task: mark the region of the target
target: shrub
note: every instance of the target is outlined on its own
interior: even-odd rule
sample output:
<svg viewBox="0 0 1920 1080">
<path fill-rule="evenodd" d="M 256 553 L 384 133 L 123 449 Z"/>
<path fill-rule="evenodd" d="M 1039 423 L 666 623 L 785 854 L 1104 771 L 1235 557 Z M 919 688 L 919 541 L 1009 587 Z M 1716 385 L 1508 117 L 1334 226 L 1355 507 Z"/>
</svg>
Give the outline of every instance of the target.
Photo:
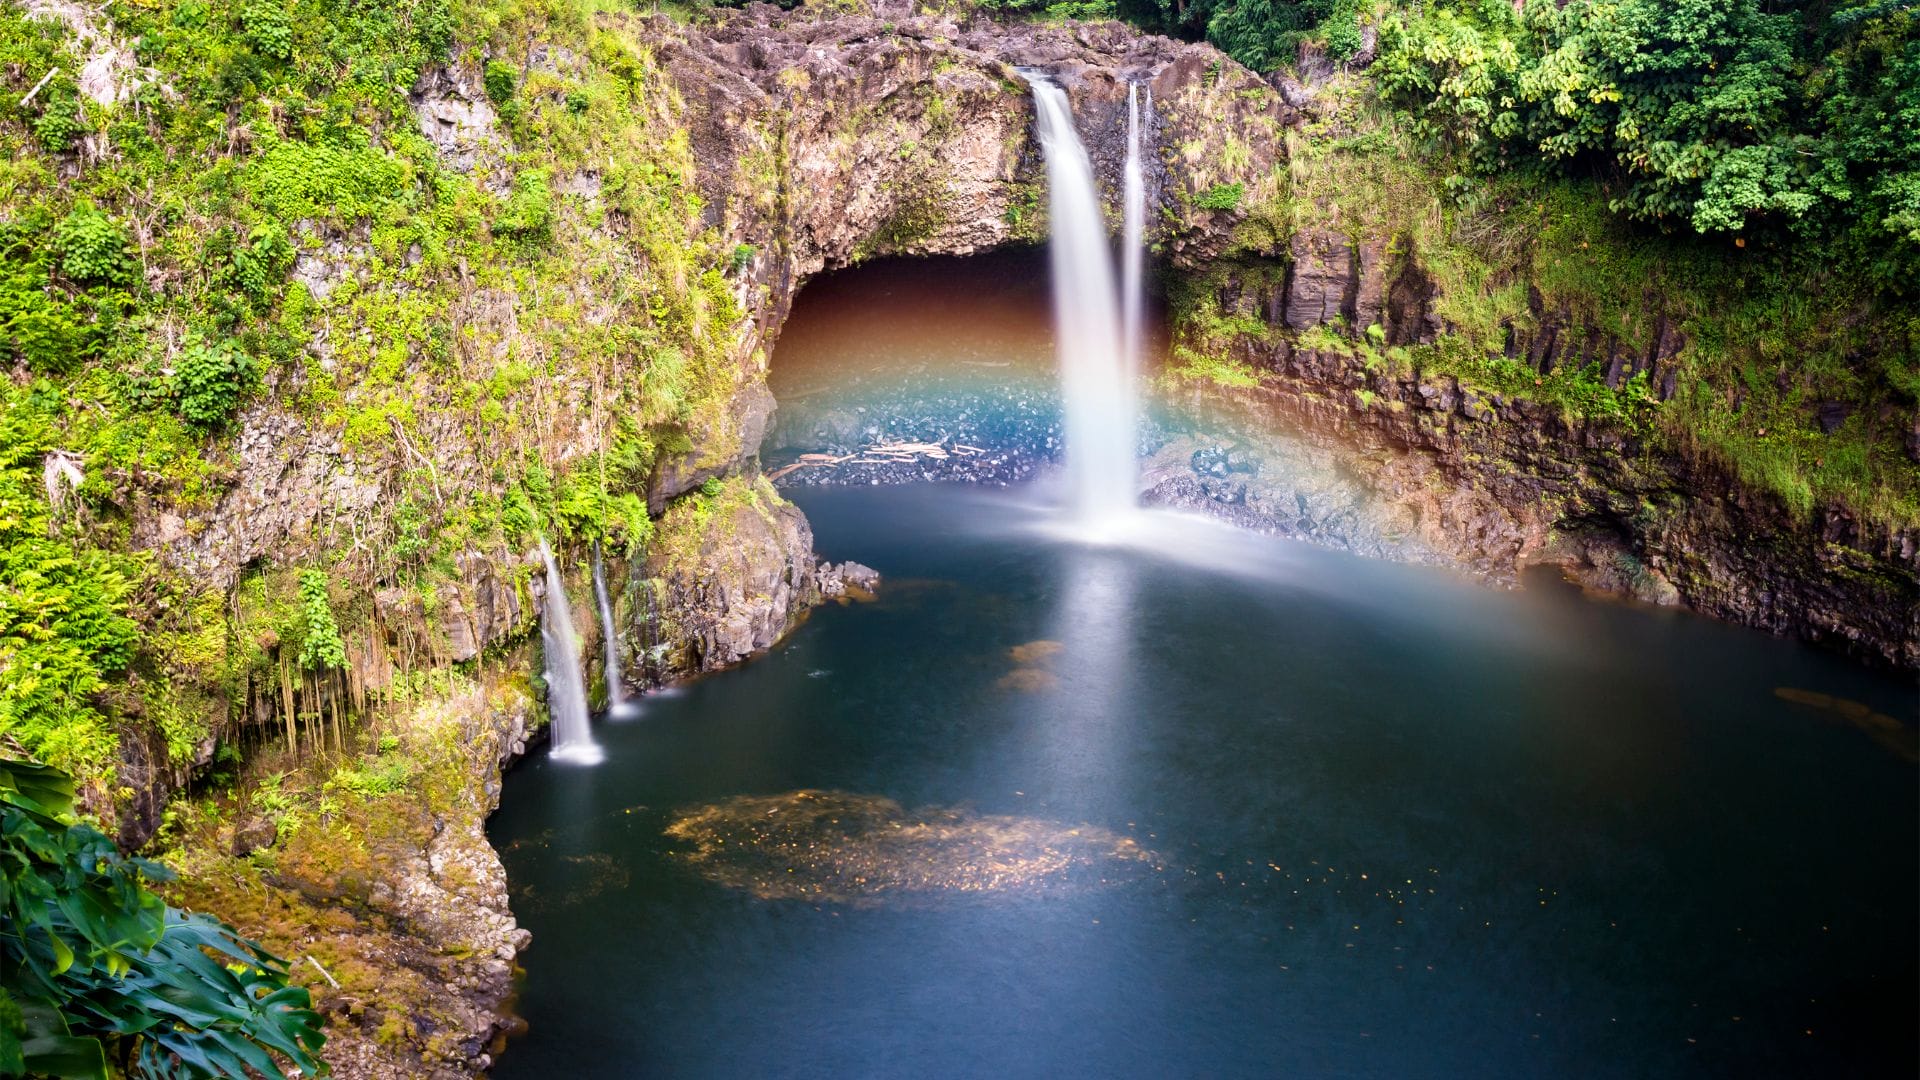
<svg viewBox="0 0 1920 1080">
<path fill-rule="evenodd" d="M 327 574 L 316 570 L 305 570 L 300 573 L 299 588 L 305 632 L 299 656 L 301 666 L 311 670 L 336 670 L 345 668 L 347 660 L 344 644 L 329 603 Z"/>
<path fill-rule="evenodd" d="M 545 240 L 551 233 L 551 195 L 544 172 L 540 170 L 529 170 L 518 174 L 515 178 L 512 191 L 501 214 L 491 227 L 495 235 L 531 242 Z"/>
<path fill-rule="evenodd" d="M 1357 0 L 1117 0 L 1118 15 L 1151 30 L 1190 38 L 1203 36 L 1244 65 L 1264 73 L 1291 61 L 1300 40 L 1313 34 L 1317 27 L 1327 43 L 1329 56 L 1345 60 L 1358 46 L 1358 4 Z"/>
<path fill-rule="evenodd" d="M 285 231 L 274 222 L 254 227 L 245 246 L 236 245 L 230 256 L 232 284 L 256 304 L 265 303 L 293 265 L 295 251 Z"/>
<path fill-rule="evenodd" d="M 243 8 L 241 17 L 244 30 L 243 39 L 258 54 L 283 61 L 291 59 L 293 52 L 293 26 L 285 6 L 265 0 L 254 0 Z"/>
<path fill-rule="evenodd" d="M 89 205 L 83 204 L 74 208 L 55 228 L 52 247 L 58 255 L 60 271 L 70 280 L 81 285 L 129 286 L 138 278 L 138 265 L 128 252 L 128 238 L 111 218 Z"/>
<path fill-rule="evenodd" d="M 483 85 L 489 100 L 497 107 L 504 107 L 513 99 L 518 83 L 518 74 L 511 65 L 497 59 L 488 61 L 484 69 Z"/>
<path fill-rule="evenodd" d="M 197 335 L 190 335 L 176 363 L 173 382 L 177 411 L 182 418 L 203 428 L 219 427 L 231 417 L 243 399 L 256 385 L 258 376 L 254 361 L 230 339 L 209 345 Z"/>
<path fill-rule="evenodd" d="M 421 0 L 413 10 L 413 23 L 417 40 L 429 59 L 436 60 L 443 59 L 453 44 L 454 24 L 448 0 Z"/>
<path fill-rule="evenodd" d="M 50 258 L 32 221 L 0 224 L 0 363 L 23 360 L 32 371 L 57 374 L 74 369 L 80 362 L 98 353 L 107 343 L 106 331 L 124 294 L 74 297 L 67 290 L 50 288 Z"/>
<path fill-rule="evenodd" d="M 47 153 L 58 154 L 70 151 L 76 139 L 86 129 L 80 103 L 75 89 L 63 80 L 58 80 L 44 91 L 40 114 L 33 122 L 34 136 Z"/>
<path fill-rule="evenodd" d="M 376 798 L 404 790 L 414 774 L 407 760 L 402 759 L 362 764 L 342 765 L 327 782 L 326 787 L 332 790 L 343 790 L 364 798 Z"/>
<path fill-rule="evenodd" d="M 1074 19 L 1084 21 L 1097 21 L 1115 18 L 1116 10 L 1113 0 L 983 0 L 981 7 L 997 14 L 1040 17 L 1051 20 Z"/>
</svg>

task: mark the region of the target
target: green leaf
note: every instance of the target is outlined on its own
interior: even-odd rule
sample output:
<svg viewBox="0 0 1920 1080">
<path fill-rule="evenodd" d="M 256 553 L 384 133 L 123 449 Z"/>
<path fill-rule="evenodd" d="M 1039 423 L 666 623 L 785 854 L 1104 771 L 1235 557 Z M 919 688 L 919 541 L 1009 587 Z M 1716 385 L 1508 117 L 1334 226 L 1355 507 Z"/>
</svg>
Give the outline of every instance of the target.
<svg viewBox="0 0 1920 1080">
<path fill-rule="evenodd" d="M 75 956 L 72 950 L 58 935 L 50 935 L 51 944 L 55 959 L 53 974 L 57 975 L 65 972 L 72 967 L 75 960 Z"/>
<path fill-rule="evenodd" d="M 25 1072 L 43 1074 L 69 1080 L 106 1080 L 108 1074 L 103 1047 L 99 1039 L 71 1036 L 46 1036 L 25 1040 L 21 1045 Z"/>
</svg>

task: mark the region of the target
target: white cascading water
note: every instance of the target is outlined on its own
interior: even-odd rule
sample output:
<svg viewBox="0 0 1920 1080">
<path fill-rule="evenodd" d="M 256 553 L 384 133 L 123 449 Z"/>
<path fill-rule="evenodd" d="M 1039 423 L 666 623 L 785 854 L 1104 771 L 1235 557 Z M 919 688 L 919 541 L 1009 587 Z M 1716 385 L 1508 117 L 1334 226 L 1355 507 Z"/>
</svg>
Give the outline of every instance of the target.
<svg viewBox="0 0 1920 1080">
<path fill-rule="evenodd" d="M 1141 147 L 1142 142 L 1140 88 L 1139 83 L 1129 83 L 1128 96 L 1129 111 L 1127 152 L 1123 174 L 1122 318 L 1123 326 L 1123 352 L 1130 376 L 1138 377 L 1143 361 L 1144 338 L 1145 186 Z M 1151 91 L 1147 89 L 1146 110 L 1151 118 Z"/>
<path fill-rule="evenodd" d="M 578 642 L 564 585 L 548 544 L 542 538 L 540 548 L 545 563 L 546 593 L 541 627 L 552 738 L 551 756 L 555 759 L 581 764 L 596 764 L 604 758 L 601 749 L 592 737 Z"/>
<path fill-rule="evenodd" d="M 608 714 L 616 719 L 630 716 L 633 708 L 627 697 L 622 677 L 618 638 L 614 621 L 609 591 L 606 585 L 600 548 L 597 542 L 594 549 L 593 581 L 601 624 Z"/>
<path fill-rule="evenodd" d="M 1080 529 L 1106 533 L 1135 513 L 1136 443 L 1135 388 L 1123 343 L 1111 249 L 1104 227 L 1088 155 L 1077 134 L 1066 92 L 1040 75 L 1026 75 L 1035 98 L 1038 136 L 1048 172 L 1051 231 L 1049 246 L 1055 313 L 1056 351 L 1061 370 L 1069 497 Z"/>
</svg>

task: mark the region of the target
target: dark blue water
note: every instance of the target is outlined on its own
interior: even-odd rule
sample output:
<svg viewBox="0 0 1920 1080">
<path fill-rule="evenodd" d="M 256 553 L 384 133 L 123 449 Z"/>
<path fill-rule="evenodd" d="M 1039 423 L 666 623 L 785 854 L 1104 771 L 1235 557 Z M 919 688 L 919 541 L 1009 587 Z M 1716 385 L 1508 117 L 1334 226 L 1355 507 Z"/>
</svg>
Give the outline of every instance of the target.
<svg viewBox="0 0 1920 1080">
<path fill-rule="evenodd" d="M 960 489 L 921 487 L 801 491 L 822 554 L 870 563 L 888 578 L 877 603 L 823 609 L 764 660 L 648 701 L 642 720 L 597 726 L 609 760 L 590 770 L 533 758 L 511 774 L 493 828 L 532 944 L 519 1008 L 531 1026 L 500 1058 L 498 1077 L 1914 1076 L 1920 796 L 1911 750 L 1914 687 L 1784 641 L 1676 613 L 1592 601 L 1550 580 L 1502 594 L 1436 574 L 1198 526 L 1155 537 L 1181 557 L 1071 543 L 1028 528 L 1039 510 Z M 831 805 L 834 817 L 786 827 L 807 806 Z"/>
</svg>

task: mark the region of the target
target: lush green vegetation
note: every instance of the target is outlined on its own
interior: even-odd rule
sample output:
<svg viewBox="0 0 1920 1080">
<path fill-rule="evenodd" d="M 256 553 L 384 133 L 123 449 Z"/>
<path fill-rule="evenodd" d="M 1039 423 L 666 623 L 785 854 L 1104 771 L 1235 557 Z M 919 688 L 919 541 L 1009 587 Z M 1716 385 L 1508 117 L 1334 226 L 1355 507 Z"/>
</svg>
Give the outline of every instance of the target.
<svg viewBox="0 0 1920 1080">
<path fill-rule="evenodd" d="M 46 414 L 54 408 L 55 391 L 44 383 L 22 393 L 0 378 L 0 732 L 42 760 L 91 778 L 109 771 L 116 743 L 108 720 L 95 705 L 96 695 L 132 661 L 139 627 L 126 614 L 126 598 L 142 571 L 140 559 L 107 552 L 76 540 L 67 515 L 57 523 L 49 497 L 59 496 L 71 506 L 80 497 L 56 474 L 51 492 L 45 488 L 44 455 L 52 448 Z"/>
<path fill-rule="evenodd" d="M 282 1078 L 290 1065 L 306 1075 L 325 1074 L 314 1054 L 325 1040 L 306 990 L 288 985 L 286 964 L 216 919 L 170 907 L 147 886 L 172 878 L 159 864 L 123 857 L 104 834 L 63 819 L 72 809 L 73 786 L 67 777 L 45 766 L 0 759 L 0 987 L 0 1074 L 90 1078 L 131 1074 L 189 1079 L 251 1075 Z"/>
<path fill-rule="evenodd" d="M 1489 176 L 1519 167 L 1593 179 L 1612 210 L 1670 228 L 1707 235 L 1740 234 L 1783 246 L 1818 242 L 1903 293 L 1920 281 L 1920 11 L 1911 3 L 1805 3 L 1781 7 L 1750 0 L 1617 0 L 1513 5 L 1492 1 L 1437 4 L 1385 15 L 1377 76 L 1388 97 L 1417 117 L 1416 132 L 1454 150 L 1472 171 Z"/>
<path fill-rule="evenodd" d="M 1672 229 L 1785 246 L 1812 242 L 1888 287 L 1910 292 L 1920 277 L 1920 8 L 1909 0 L 1817 0 L 1781 5 L 1752 0 L 1579 0 L 1515 3 L 1510 0 L 1439 0 L 1429 3 L 1320 0 L 1121 0 L 1117 13 L 1152 30 L 1206 38 L 1257 71 L 1290 65 L 1303 38 L 1316 39 L 1336 61 L 1356 55 L 1363 25 L 1378 31 L 1377 81 L 1389 99 L 1415 119 L 1413 134 L 1456 161 L 1462 176 L 1493 176 L 1528 170 L 1590 180 L 1610 209 Z"/>
<path fill-rule="evenodd" d="M 1265 73 L 1293 62 L 1301 41 L 1311 39 L 1321 42 L 1332 57 L 1344 60 L 1361 48 L 1360 25 L 1363 12 L 1370 14 L 1374 4 L 1355 0 L 1115 0 L 1116 15 L 1153 32 L 1195 40 L 1205 38 L 1250 68 Z"/>
<path fill-rule="evenodd" d="M 703 225 L 678 103 L 625 6 L 557 0 L 418 0 L 374 5 L 334 0 L 293 4 L 113 3 L 86 15 L 106 38 L 78 36 L 57 19 L 0 6 L 0 351 L 14 378 L 0 381 L 0 568 L 0 735 L 81 777 L 89 810 L 107 820 L 134 794 L 113 775 L 121 733 L 158 728 L 176 766 L 232 734 L 252 685 L 309 712 L 369 633 L 374 586 L 411 592 L 431 639 L 467 552 L 527 544 L 536 532 L 638 553 L 652 532 L 643 493 L 660 448 L 732 451 L 707 434 L 734 392 L 738 252 Z M 234 436 L 246 409 L 262 407 L 335 439 L 352 472 L 380 486 L 379 511 L 311 523 L 311 534 L 287 536 L 230 591 L 155 561 L 122 556 L 136 527 L 167 515 L 178 546 L 221 526 L 215 511 L 241 465 Z M 422 73 L 448 64 L 472 75 L 493 113 L 476 117 L 470 166 L 452 162 L 422 135 L 411 97 Z M 102 41 L 128 47 L 133 64 L 110 69 L 112 98 L 75 78 Z M 40 472 L 54 450 L 85 478 L 56 512 Z M 567 184 L 591 161 L 592 195 Z"/>
</svg>

